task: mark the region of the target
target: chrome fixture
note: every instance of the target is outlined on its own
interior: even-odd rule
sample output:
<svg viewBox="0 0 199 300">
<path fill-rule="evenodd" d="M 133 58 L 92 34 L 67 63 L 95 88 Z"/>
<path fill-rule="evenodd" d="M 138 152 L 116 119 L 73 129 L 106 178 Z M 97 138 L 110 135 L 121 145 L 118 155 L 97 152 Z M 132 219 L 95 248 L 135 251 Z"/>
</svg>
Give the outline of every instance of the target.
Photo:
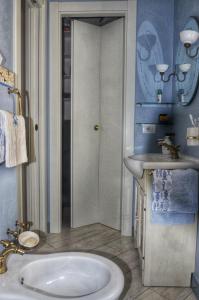
<svg viewBox="0 0 199 300">
<path fill-rule="evenodd" d="M 180 39 L 184 46 L 186 50 L 186 53 L 188 57 L 193 58 L 197 57 L 199 53 L 199 48 L 198 46 L 194 54 L 191 54 L 191 49 L 192 44 L 196 43 L 199 38 L 199 32 L 198 32 L 194 30 L 184 30 L 180 32 Z"/>
<path fill-rule="evenodd" d="M 169 65 L 165 64 L 158 64 L 157 63 L 156 68 L 159 73 L 161 77 L 161 81 L 165 82 L 169 82 L 171 78 L 171 77 L 175 77 L 177 81 L 182 82 L 184 82 L 186 78 L 187 73 L 190 69 L 191 68 L 191 64 L 181 64 L 180 63 L 179 68 L 183 76 L 182 80 L 180 77 L 180 72 L 178 73 L 177 74 L 176 69 L 171 73 L 169 74 L 167 79 L 165 79 L 165 74 L 169 67 Z"/>
</svg>

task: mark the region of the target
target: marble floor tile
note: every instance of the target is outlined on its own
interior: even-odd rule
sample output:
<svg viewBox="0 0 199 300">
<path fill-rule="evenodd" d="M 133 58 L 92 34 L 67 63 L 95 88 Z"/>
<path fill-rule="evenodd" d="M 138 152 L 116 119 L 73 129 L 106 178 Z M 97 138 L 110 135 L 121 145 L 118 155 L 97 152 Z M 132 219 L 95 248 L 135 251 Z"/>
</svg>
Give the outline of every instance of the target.
<svg viewBox="0 0 199 300">
<path fill-rule="evenodd" d="M 157 293 L 150 289 L 147 290 L 140 295 L 135 298 L 131 298 L 133 299 L 140 300 L 165 300 L 165 298 L 161 296 Z"/>
<path fill-rule="evenodd" d="M 134 242 L 132 237 L 121 237 L 115 240 L 116 241 L 111 242 L 108 244 L 106 245 L 114 249 L 121 250 L 119 251 L 124 252 L 130 250 L 134 250 L 135 248 Z"/>
<path fill-rule="evenodd" d="M 141 294 L 145 291 L 149 289 L 147 287 L 142 286 L 141 272 L 139 267 L 137 267 L 128 273 L 126 273 L 124 272 L 125 277 L 125 281 L 127 281 L 127 283 L 122 294 L 120 298 L 120 300 L 125 300 L 136 299 L 137 296 Z M 130 279 L 130 283 L 129 281 Z"/>
<path fill-rule="evenodd" d="M 121 253 L 121 254 L 118 255 L 119 258 L 126 263 L 131 270 L 138 266 L 139 266 L 139 257 L 138 253 L 136 249 L 132 249 L 134 250 L 129 250 Z"/>
<path fill-rule="evenodd" d="M 192 292 L 193 291 L 189 288 L 179 288 L 173 287 L 167 288 L 162 287 L 158 287 L 156 288 L 152 288 L 152 290 L 153 290 L 159 294 L 164 297 L 168 300 L 182 300 L 187 299 L 187 298 Z"/>
<path fill-rule="evenodd" d="M 191 293 L 186 299 L 187 300 L 197 300 L 197 297 L 193 294 L 195 293 Z"/>
</svg>

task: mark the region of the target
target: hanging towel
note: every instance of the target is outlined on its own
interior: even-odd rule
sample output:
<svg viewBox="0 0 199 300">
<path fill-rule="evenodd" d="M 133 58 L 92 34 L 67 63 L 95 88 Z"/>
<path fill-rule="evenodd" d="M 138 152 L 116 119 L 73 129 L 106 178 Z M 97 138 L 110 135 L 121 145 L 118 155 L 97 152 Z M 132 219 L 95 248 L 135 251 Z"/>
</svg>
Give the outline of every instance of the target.
<svg viewBox="0 0 199 300">
<path fill-rule="evenodd" d="M 189 224 L 193 224 L 195 221 L 195 214 L 175 213 L 166 212 L 162 213 L 152 211 L 151 219 L 151 223 L 153 224 L 168 225 L 176 225 Z"/>
<path fill-rule="evenodd" d="M 12 115 L 14 114 L 8 112 L 4 112 L 5 120 L 5 157 L 6 167 L 13 167 L 21 164 L 27 162 L 27 156 L 26 141 L 25 122 L 23 117 L 18 115 Z"/>
<path fill-rule="evenodd" d="M 164 212 L 187 213 L 196 213 L 198 210 L 198 171 L 191 169 L 183 170 L 177 169 L 179 170 L 155 170 L 153 174 L 153 193 L 152 210 L 155 212 Z"/>
<path fill-rule="evenodd" d="M 0 164 L 4 162 L 5 160 L 5 119 L 4 112 L 3 114 L 1 110 L 0 112 Z"/>
<path fill-rule="evenodd" d="M 166 170 L 158 169 L 153 172 L 153 194 L 152 207 L 152 211 L 156 212 L 160 212 L 160 213 L 168 211 L 170 197 L 170 193 L 172 188 L 172 175 L 171 170 Z"/>
<path fill-rule="evenodd" d="M 192 169 L 182 170 L 178 170 L 173 170 L 172 173 L 172 187 L 170 193 L 168 209 L 168 212 L 189 213 L 196 213 L 198 210 L 198 171 Z"/>
<path fill-rule="evenodd" d="M 153 173 L 153 185 L 152 208 L 152 224 L 166 224 L 170 225 L 179 224 L 189 224 L 194 223 L 195 219 L 195 215 L 198 210 L 198 172 L 191 169 L 185 170 L 155 170 Z"/>
</svg>

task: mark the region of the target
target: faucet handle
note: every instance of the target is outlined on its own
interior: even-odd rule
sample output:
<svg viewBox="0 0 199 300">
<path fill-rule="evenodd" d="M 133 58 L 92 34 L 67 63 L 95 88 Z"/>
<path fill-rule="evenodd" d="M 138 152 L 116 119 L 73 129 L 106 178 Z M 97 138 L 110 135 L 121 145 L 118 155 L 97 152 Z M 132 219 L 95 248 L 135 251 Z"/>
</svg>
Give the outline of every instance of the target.
<svg viewBox="0 0 199 300">
<path fill-rule="evenodd" d="M 11 235 L 16 239 L 18 239 L 19 233 L 20 235 L 20 230 L 15 230 L 15 231 L 10 229 L 9 227 L 7 230 L 7 235 Z"/>
<path fill-rule="evenodd" d="M 16 225 L 15 223 L 16 227 L 20 227 L 23 231 L 29 231 L 31 227 L 32 225 L 33 227 L 33 222 L 29 221 L 25 222 L 21 222 L 17 220 L 16 221 Z"/>
<path fill-rule="evenodd" d="M 12 242 L 8 240 L 0 240 L 0 244 L 5 248 L 9 248 L 10 246 L 14 246 L 16 245 Z"/>
</svg>

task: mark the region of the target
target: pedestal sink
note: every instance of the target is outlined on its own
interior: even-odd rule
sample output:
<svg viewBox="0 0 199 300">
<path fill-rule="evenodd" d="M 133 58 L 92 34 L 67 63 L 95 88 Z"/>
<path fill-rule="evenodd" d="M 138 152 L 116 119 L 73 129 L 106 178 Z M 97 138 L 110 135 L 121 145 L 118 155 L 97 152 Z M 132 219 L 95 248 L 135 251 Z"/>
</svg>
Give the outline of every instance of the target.
<svg viewBox="0 0 199 300">
<path fill-rule="evenodd" d="M 8 263 L 8 272 L 2 275 L 1 274 L 0 287 L 0 300 L 46 300 L 52 299 L 56 300 L 60 299 L 77 300 L 118 300 L 124 286 L 124 277 L 122 272 L 118 266 L 112 261 L 101 256 L 89 253 L 77 252 L 65 252 L 67 253 L 62 253 L 42 255 L 26 255 L 22 257 L 15 255 L 10 255 Z"/>
<path fill-rule="evenodd" d="M 138 178 L 142 178 L 144 171 L 144 170 L 157 169 L 189 169 L 187 168 L 199 169 L 199 159 L 190 156 L 180 155 L 180 159 L 172 159 L 167 155 L 160 154 L 156 153 L 148 153 L 146 154 L 139 154 L 126 157 L 124 160 L 125 165 L 128 169 L 134 176 Z"/>
</svg>

